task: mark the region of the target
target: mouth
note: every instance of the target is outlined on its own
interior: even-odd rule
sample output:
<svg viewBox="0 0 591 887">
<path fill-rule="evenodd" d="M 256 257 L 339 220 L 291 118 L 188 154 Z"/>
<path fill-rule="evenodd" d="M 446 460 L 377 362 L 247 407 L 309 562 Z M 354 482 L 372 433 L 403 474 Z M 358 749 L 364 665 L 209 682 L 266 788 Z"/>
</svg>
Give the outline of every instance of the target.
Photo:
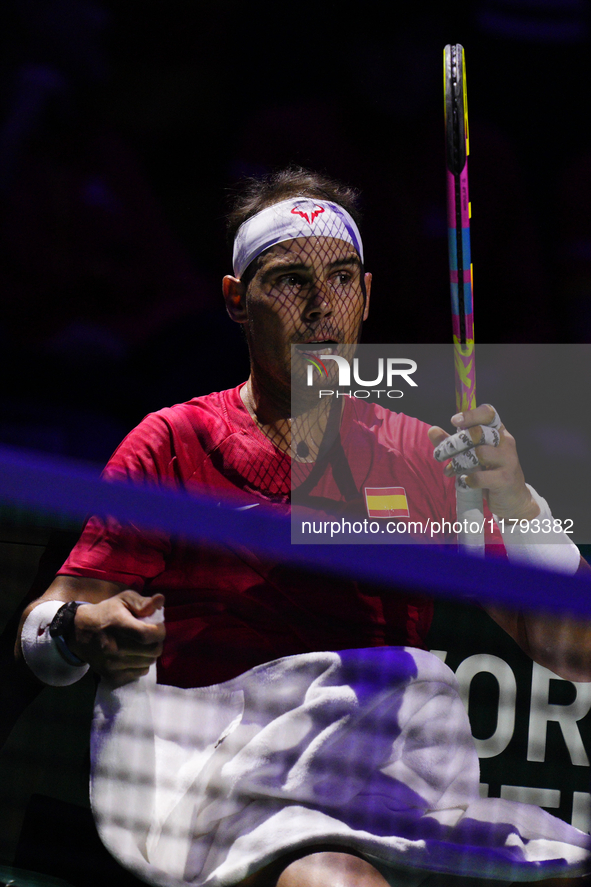
<svg viewBox="0 0 591 887">
<path fill-rule="evenodd" d="M 337 352 L 338 343 L 334 339 L 323 340 L 307 342 L 304 347 L 300 344 L 299 349 L 304 355 L 319 356 L 338 353 Z"/>
</svg>

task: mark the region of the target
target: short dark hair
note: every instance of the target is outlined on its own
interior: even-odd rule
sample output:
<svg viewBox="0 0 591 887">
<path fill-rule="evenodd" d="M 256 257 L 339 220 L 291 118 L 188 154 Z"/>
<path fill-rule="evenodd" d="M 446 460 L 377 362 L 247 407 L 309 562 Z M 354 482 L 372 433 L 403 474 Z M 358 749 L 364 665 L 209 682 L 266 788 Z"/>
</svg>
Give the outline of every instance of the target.
<svg viewBox="0 0 591 887">
<path fill-rule="evenodd" d="M 293 166 L 257 177 L 253 177 L 243 180 L 235 193 L 231 209 L 227 217 L 227 230 L 228 238 L 231 244 L 239 228 L 245 221 L 266 207 L 291 197 L 302 196 L 333 201 L 346 209 L 359 226 L 360 221 L 359 202 L 359 192 L 355 189 L 323 175 L 298 166 Z"/>
</svg>

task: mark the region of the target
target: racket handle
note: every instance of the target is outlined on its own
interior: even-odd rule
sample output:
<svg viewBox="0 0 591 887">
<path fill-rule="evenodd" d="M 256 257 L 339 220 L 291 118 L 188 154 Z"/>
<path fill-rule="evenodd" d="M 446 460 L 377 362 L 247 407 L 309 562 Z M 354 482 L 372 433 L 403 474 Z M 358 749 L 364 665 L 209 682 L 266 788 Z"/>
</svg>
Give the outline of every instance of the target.
<svg viewBox="0 0 591 887">
<path fill-rule="evenodd" d="M 485 541 L 484 536 L 484 525 L 485 521 L 483 509 L 483 502 L 482 489 L 464 489 L 459 487 L 456 480 L 456 498 L 457 520 L 463 525 L 458 537 L 458 543 L 461 549 L 466 553 L 484 556 Z M 477 532 L 471 532 L 471 524 Z"/>
</svg>

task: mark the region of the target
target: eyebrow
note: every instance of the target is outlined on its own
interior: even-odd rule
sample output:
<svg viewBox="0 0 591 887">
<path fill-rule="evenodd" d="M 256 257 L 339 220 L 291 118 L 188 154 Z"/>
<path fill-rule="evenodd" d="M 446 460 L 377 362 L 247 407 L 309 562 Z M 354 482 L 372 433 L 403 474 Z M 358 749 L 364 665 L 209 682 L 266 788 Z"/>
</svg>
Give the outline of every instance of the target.
<svg viewBox="0 0 591 887">
<path fill-rule="evenodd" d="M 361 261 L 357 255 L 352 255 L 342 259 L 338 259 L 330 263 L 328 267 L 332 269 L 341 266 L 352 266 L 361 267 Z"/>
<path fill-rule="evenodd" d="M 279 258 L 263 272 L 263 282 L 276 273 L 290 273 L 298 272 L 309 273 L 311 267 L 309 264 L 301 262 L 283 262 Z M 339 267 L 361 267 L 361 263 L 358 255 L 352 255 L 332 261 L 328 266 L 329 271 Z"/>
</svg>

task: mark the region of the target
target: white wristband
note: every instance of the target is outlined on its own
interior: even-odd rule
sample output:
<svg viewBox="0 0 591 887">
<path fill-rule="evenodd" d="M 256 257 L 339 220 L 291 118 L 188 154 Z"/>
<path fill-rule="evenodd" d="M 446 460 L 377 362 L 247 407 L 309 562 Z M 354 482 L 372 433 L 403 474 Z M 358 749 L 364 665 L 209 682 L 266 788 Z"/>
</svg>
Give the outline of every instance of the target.
<svg viewBox="0 0 591 887">
<path fill-rule="evenodd" d="M 24 658 L 28 666 L 36 677 L 46 684 L 53 686 L 67 686 L 73 684 L 84 676 L 89 669 L 89 665 L 73 666 L 65 661 L 49 631 L 50 625 L 57 611 L 64 605 L 63 601 L 50 600 L 37 605 L 28 616 L 24 623 L 21 635 L 21 646 Z"/>
<path fill-rule="evenodd" d="M 580 554 L 577 547 L 563 530 L 555 527 L 554 520 L 547 502 L 530 485 L 526 484 L 534 500 L 540 508 L 540 514 L 528 523 L 527 529 L 522 527 L 523 521 L 512 522 L 505 519 L 500 526 L 497 515 L 492 515 L 500 528 L 509 561 L 519 564 L 572 575 L 577 572 L 580 562 Z M 550 532 L 539 531 L 546 526 Z M 548 521 L 546 525 L 541 522 Z"/>
</svg>

